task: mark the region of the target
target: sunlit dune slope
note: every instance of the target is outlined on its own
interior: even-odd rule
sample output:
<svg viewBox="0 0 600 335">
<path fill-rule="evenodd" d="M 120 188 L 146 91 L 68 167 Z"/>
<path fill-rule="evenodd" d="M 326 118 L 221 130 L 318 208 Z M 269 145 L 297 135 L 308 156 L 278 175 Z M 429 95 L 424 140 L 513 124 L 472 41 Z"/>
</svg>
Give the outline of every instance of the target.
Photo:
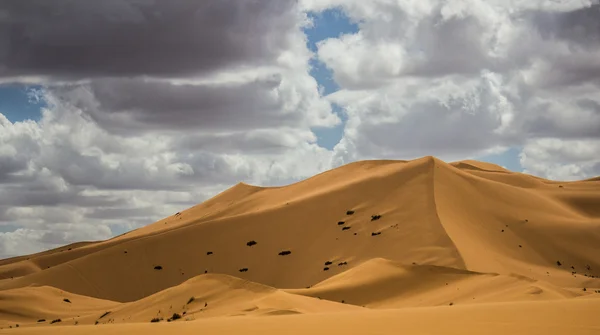
<svg viewBox="0 0 600 335">
<path fill-rule="evenodd" d="M 22 325 L 29 324 L 49 324 L 52 320 L 75 318 L 79 316 L 95 313 L 100 310 L 109 310 L 117 307 L 121 305 L 120 303 L 78 295 L 67 292 L 52 287 L 44 286 L 39 287 L 29 287 L 0 291 L 0 327 L 5 327 L 18 324 Z"/>
<path fill-rule="evenodd" d="M 225 275 L 207 274 L 193 278 L 179 285 L 130 303 L 120 303 L 81 296 L 49 287 L 31 287 L 0 291 L 0 327 L 6 328 L 17 323 L 21 327 L 41 327 L 50 325 L 53 320 L 60 320 L 60 324 L 76 325 L 97 324 L 114 324 L 136 322 L 149 322 L 153 319 L 167 322 L 176 313 L 184 320 L 194 320 L 213 317 L 252 315 L 259 316 L 341 312 L 345 311 L 362 310 L 360 307 L 292 294 L 264 285 Z"/>
<path fill-rule="evenodd" d="M 382 259 L 373 259 L 347 271 L 330 278 L 308 289 L 293 289 L 288 292 L 348 303 L 371 308 L 397 308 L 404 307 L 450 305 L 482 303 L 488 302 L 550 300 L 571 298 L 581 296 L 594 296 L 594 291 L 568 290 L 559 288 L 547 283 L 516 275 L 486 274 L 451 268 L 428 265 L 403 265 Z"/>
<path fill-rule="evenodd" d="M 199 205 L 137 230 L 107 241 L 69 246 L 44 253 L 6 260 L 0 266 L 0 290 L 37 285 L 52 286 L 76 294 L 119 302 L 136 301 L 205 273 L 222 273 L 276 288 L 299 289 L 314 285 L 376 258 L 385 259 L 402 266 L 433 266 L 493 275 L 493 280 L 507 280 L 500 286 L 520 291 L 524 281 L 509 282 L 520 276 L 548 284 L 543 289 L 548 296 L 561 297 L 588 287 L 600 287 L 597 277 L 600 273 L 600 182 L 594 180 L 556 183 L 509 171 L 493 165 L 469 161 L 448 164 L 433 157 L 426 157 L 412 161 L 366 161 L 349 164 L 286 187 L 264 188 L 239 184 Z M 423 300 L 431 304 L 442 304 L 452 297 Z M 422 305 L 413 299 L 409 305 Z M 335 264 L 325 269 L 328 260 Z M 381 215 L 377 220 L 372 220 L 372 215 Z"/>
</svg>

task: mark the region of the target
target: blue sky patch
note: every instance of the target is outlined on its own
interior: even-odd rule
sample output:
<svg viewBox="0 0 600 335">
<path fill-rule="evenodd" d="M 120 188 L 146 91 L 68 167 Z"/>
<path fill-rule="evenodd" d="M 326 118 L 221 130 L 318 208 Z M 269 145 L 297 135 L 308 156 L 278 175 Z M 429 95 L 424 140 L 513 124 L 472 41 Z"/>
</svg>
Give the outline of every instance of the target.
<svg viewBox="0 0 600 335">
<path fill-rule="evenodd" d="M 491 163 L 506 167 L 508 169 L 515 172 L 522 172 L 523 168 L 520 163 L 519 153 L 521 152 L 521 148 L 513 147 L 508 150 L 500 154 L 483 156 L 476 159 L 478 160 Z"/>
<path fill-rule="evenodd" d="M 20 225 L 12 224 L 0 224 L 0 233 L 11 233 L 22 227 Z"/>
<path fill-rule="evenodd" d="M 313 26 L 303 30 L 306 36 L 308 41 L 307 45 L 310 50 L 315 53 L 317 52 L 317 43 L 328 38 L 337 38 L 344 34 L 353 34 L 359 32 L 359 27 L 348 18 L 342 10 L 338 8 L 324 10 L 318 13 L 312 12 L 308 13 L 308 17 L 312 20 Z M 339 90 L 339 86 L 334 82 L 332 72 L 322 62 L 315 58 L 311 60 L 311 74 L 324 89 L 324 96 Z"/>
<path fill-rule="evenodd" d="M 317 43 L 328 38 L 337 38 L 344 34 L 350 34 L 357 33 L 359 29 L 358 25 L 352 22 L 341 9 L 335 8 L 316 13 L 312 12 L 308 13 L 309 18 L 313 21 L 313 26 L 304 30 L 308 41 L 307 45 L 310 50 L 315 53 L 317 52 Z M 345 126 L 346 119 L 343 114 L 341 109 L 338 105 L 333 105 L 333 110 L 342 120 L 341 124 L 333 128 L 324 128 L 316 127 L 312 129 L 318 138 L 317 145 L 331 150 L 341 140 Z M 328 95 L 339 90 L 339 86 L 334 82 L 332 71 L 326 67 L 324 63 L 315 58 L 310 61 L 311 69 L 311 74 L 323 89 L 323 95 Z"/>
<path fill-rule="evenodd" d="M 313 132 L 317 137 L 317 144 L 322 147 L 331 150 L 337 145 L 343 136 L 345 125 L 347 118 L 338 105 L 332 103 L 333 112 L 337 114 L 343 122 L 332 128 L 316 127 L 311 128 Z"/>
<path fill-rule="evenodd" d="M 26 120 L 31 120 L 38 121 L 41 117 L 41 109 L 47 105 L 42 101 L 34 101 L 29 95 L 30 90 L 35 89 L 42 89 L 38 86 L 28 86 L 17 84 L 12 85 L 0 85 L 0 112 L 12 122 L 18 122 Z"/>
</svg>

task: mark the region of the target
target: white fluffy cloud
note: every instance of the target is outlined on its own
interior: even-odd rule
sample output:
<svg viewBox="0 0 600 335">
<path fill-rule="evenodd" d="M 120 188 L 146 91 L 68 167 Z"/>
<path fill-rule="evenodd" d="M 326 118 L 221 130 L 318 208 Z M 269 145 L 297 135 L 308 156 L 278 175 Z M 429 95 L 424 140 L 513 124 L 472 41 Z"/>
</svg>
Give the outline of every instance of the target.
<svg viewBox="0 0 600 335">
<path fill-rule="evenodd" d="M 600 39 L 598 1 L 502 0 L 299 0 L 230 1 L 152 0 L 105 1 L 92 4 L 62 0 L 51 3 L 36 0 L 20 6 L 0 3 L 0 82 L 41 82 L 46 86 L 39 96 L 49 104 L 40 120 L 12 123 L 0 114 L 0 257 L 36 251 L 73 241 L 102 239 L 145 224 L 195 204 L 240 181 L 264 185 L 285 184 L 355 160 L 373 158 L 411 158 L 432 154 L 445 159 L 460 159 L 501 152 L 511 147 L 521 148 L 521 163 L 526 172 L 555 179 L 574 179 L 600 175 Z M 310 53 L 301 29 L 307 22 L 304 10 L 318 11 L 338 7 L 360 26 L 358 32 L 319 42 L 317 56 L 331 71 L 341 90 L 324 98 L 319 94 L 317 81 L 309 75 Z M 340 105 L 347 117 L 341 142 L 331 151 L 318 146 L 311 127 L 333 127 L 341 121 L 331 110 L 331 102 Z"/>
<path fill-rule="evenodd" d="M 340 163 L 356 159 L 382 157 L 388 158 L 399 157 L 415 158 L 426 153 L 449 159 L 460 158 L 473 153 L 483 153 L 496 146 L 510 144 L 513 139 L 509 136 L 503 136 L 514 115 L 513 107 L 500 88 L 502 82 L 499 77 L 491 73 L 483 73 L 478 77 L 457 82 L 442 80 L 435 81 L 419 79 L 410 79 L 375 90 L 357 92 L 341 91 L 331 95 L 331 99 L 345 108 L 349 118 L 344 137 L 335 150 Z M 428 85 L 428 89 L 421 89 L 424 85 Z"/>
<path fill-rule="evenodd" d="M 541 138 L 527 142 L 521 154 L 521 165 L 525 168 L 525 172 L 546 177 L 555 180 L 578 180 L 600 176 L 600 140 L 569 140 L 554 138 Z"/>
<path fill-rule="evenodd" d="M 335 149 L 335 161 L 337 165 L 358 159 L 375 157 L 408 158 L 429 154 L 448 159 L 475 157 L 513 147 L 523 148 L 523 164 L 527 171 L 546 177 L 569 179 L 588 176 L 594 173 L 600 156 L 596 142 L 600 136 L 600 99 L 597 94 L 600 84 L 600 4 L 596 1 L 443 1 L 377 0 L 371 1 L 305 0 L 301 2 L 306 9 L 321 10 L 338 7 L 360 26 L 359 32 L 325 40 L 318 44 L 318 56 L 331 70 L 341 89 L 327 98 L 342 106 L 348 117 L 343 139 Z M 567 148 L 575 142 L 587 159 L 574 161 Z"/>
<path fill-rule="evenodd" d="M 63 244 L 71 241 L 104 239 L 117 232 L 138 227 L 200 202 L 240 181 L 263 185 L 279 185 L 306 177 L 322 171 L 331 165 L 331 153 L 315 144 L 313 135 L 308 128 L 273 128 L 241 130 L 234 134 L 212 133 L 208 131 L 128 134 L 124 135 L 114 134 L 103 128 L 80 109 L 53 101 L 52 93 L 47 93 L 50 105 L 39 122 L 34 121 L 11 123 L 0 115 L 0 181 L 0 232 L 2 225 L 21 228 L 0 234 L 3 255 L 13 255 Z"/>
<path fill-rule="evenodd" d="M 48 104 L 40 121 L 12 122 L 0 115 L 0 257 L 36 251 L 74 241 L 105 239 L 117 233 L 144 225 L 198 203 L 241 181 L 263 185 L 281 185 L 319 173 L 331 166 L 332 152 L 318 146 L 312 127 L 332 127 L 340 123 L 329 102 L 319 94 L 317 82 L 309 73 L 310 54 L 301 28 L 306 22 L 306 15 L 293 5 L 294 1 L 264 0 L 251 2 L 217 1 L 200 5 L 193 1 L 179 0 L 164 4 L 149 0 L 136 1 L 109 1 L 103 6 L 58 2 L 53 8 L 61 12 L 95 17 L 99 26 L 85 24 L 77 19 L 80 29 L 63 30 L 65 22 L 74 18 L 48 19 L 33 5 L 15 7 L 0 5 L 0 11 L 8 12 L 12 20 L 0 19 L 0 26 L 14 27 L 21 25 L 26 31 L 6 28 L 0 35 L 0 42 L 10 46 L 0 57 L 0 77 L 5 81 L 26 81 L 37 77 L 46 86 L 38 96 Z M 74 61 L 110 44 L 120 57 L 94 55 L 84 63 Z M 65 57 L 40 58 L 38 50 L 52 47 Z M 104 32 L 125 29 L 119 40 L 107 39 Z M 59 47 L 69 40 L 71 55 Z M 136 43 L 124 45 L 122 41 L 134 37 Z M 173 29 L 163 32 L 166 20 Z M 123 15 L 113 20 L 115 10 Z M 28 34 L 33 37 L 27 41 L 20 39 Z M 31 57 L 14 58 L 29 53 Z M 23 26 L 24 21 L 36 24 Z"/>
</svg>

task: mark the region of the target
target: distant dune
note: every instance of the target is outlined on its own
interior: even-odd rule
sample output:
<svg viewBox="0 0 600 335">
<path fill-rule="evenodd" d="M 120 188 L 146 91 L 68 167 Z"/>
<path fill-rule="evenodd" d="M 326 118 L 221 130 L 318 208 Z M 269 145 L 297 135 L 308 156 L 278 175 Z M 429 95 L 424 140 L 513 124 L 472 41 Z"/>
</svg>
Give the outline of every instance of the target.
<svg viewBox="0 0 600 335">
<path fill-rule="evenodd" d="M 469 160 L 447 163 L 431 156 L 411 161 L 363 161 L 349 164 L 285 187 L 257 187 L 241 183 L 196 206 L 107 241 L 79 243 L 36 254 L 0 260 L 0 333 L 31 334 L 73 334 L 130 333 L 325 334 L 336 333 L 369 334 L 369 329 L 378 334 L 476 333 L 497 334 L 600 334 L 600 321 L 596 314 L 600 307 L 600 178 L 571 182 L 552 181 L 510 171 L 492 164 Z"/>
</svg>

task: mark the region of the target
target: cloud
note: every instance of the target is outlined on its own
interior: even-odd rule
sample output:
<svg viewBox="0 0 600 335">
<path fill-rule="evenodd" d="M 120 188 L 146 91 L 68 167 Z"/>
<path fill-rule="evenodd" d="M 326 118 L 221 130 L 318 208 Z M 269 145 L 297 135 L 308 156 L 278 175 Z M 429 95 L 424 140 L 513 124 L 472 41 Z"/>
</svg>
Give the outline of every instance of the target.
<svg viewBox="0 0 600 335">
<path fill-rule="evenodd" d="M 21 80 L 23 76 L 45 77 L 49 102 L 64 108 L 77 109 L 109 132 L 121 135 L 186 131 L 228 134 L 255 129 L 330 127 L 339 124 L 340 120 L 332 111 L 329 103 L 320 96 L 317 83 L 309 73 L 309 62 L 312 55 L 306 46 L 306 39 L 300 28 L 306 24 L 306 15 L 298 11 L 295 1 L 214 1 L 202 2 L 183 0 L 165 2 L 149 0 L 109 1 L 91 4 L 67 1 L 59 1 L 52 4 L 32 2 L 25 5 L 3 4 L 7 19 L 0 21 L 6 27 L 5 40 L 15 41 L 3 59 L 0 55 L 0 76 L 5 76 L 4 81 Z M 94 48 L 105 48 L 112 52 L 94 52 Z M 39 53 L 36 48 L 42 46 L 50 51 Z M 10 57 L 15 51 L 20 56 L 13 61 Z M 60 54 L 64 48 L 72 51 L 67 55 Z M 27 43 L 18 37 L 22 35 L 28 35 Z M 55 16 L 43 15 L 45 9 Z M 37 22 L 30 25 L 23 24 L 31 21 Z"/>
<path fill-rule="evenodd" d="M 43 231 L 35 229 L 26 229 L 20 228 L 10 232 L 0 232 L 0 257 L 5 258 L 18 256 L 24 254 L 28 254 L 38 252 L 47 246 L 38 242 L 43 235 Z"/>
<path fill-rule="evenodd" d="M 334 126 L 340 122 L 339 118 L 332 113 L 330 104 L 319 95 L 316 81 L 303 68 L 297 69 L 280 69 L 268 78 L 257 78 L 245 81 L 232 83 L 207 82 L 203 83 L 178 83 L 169 81 L 117 78 L 94 80 L 87 84 L 73 84 L 50 87 L 51 102 L 66 108 L 77 108 L 105 129 L 121 134 L 147 132 L 189 131 L 222 132 L 235 132 L 257 129 L 268 129 L 281 127 Z M 285 72 L 287 76 L 283 79 L 281 72 Z"/>
<path fill-rule="evenodd" d="M 326 40 L 319 43 L 318 55 L 334 72 L 334 77 L 342 87 L 350 89 L 359 89 L 389 84 L 397 78 L 408 77 L 441 77 L 451 75 L 478 75 L 482 69 L 493 71 L 507 69 L 524 60 L 513 57 L 502 57 L 504 53 L 510 53 L 506 40 L 511 38 L 512 23 L 509 18 L 508 8 L 497 7 L 482 1 L 474 0 L 466 2 L 456 2 L 425 1 L 418 3 L 403 1 L 393 3 L 385 1 L 375 1 L 368 3 L 352 1 L 341 6 L 347 11 L 349 16 L 360 22 L 360 31 L 356 34 Z"/>
<path fill-rule="evenodd" d="M 0 4 L 0 82 L 41 81 L 45 86 L 34 95 L 47 106 L 38 122 L 10 122 L 0 113 L 0 225 L 7 227 L 0 240 L 5 247 L 0 256 L 35 251 L 78 240 L 101 239 L 147 224 L 198 203 L 241 181 L 262 185 L 282 185 L 319 173 L 331 166 L 332 152 L 317 146 L 312 127 L 331 127 L 340 123 L 329 102 L 320 95 L 317 83 L 309 73 L 311 55 L 300 27 L 306 24 L 306 15 L 298 10 L 295 1 L 171 1 L 132 0 L 86 3 L 67 1 Z"/>
<path fill-rule="evenodd" d="M 596 93 L 600 82 L 600 31 L 597 19 L 600 7 L 597 2 L 543 1 L 402 1 L 392 2 L 380 0 L 370 1 L 304 0 L 301 6 L 318 11 L 338 6 L 353 20 L 359 23 L 360 32 L 318 42 L 318 58 L 330 68 L 341 90 L 328 96 L 329 100 L 343 107 L 348 119 L 341 142 L 334 148 L 336 165 L 359 159 L 380 157 L 393 158 L 410 158 L 426 155 L 435 155 L 448 159 L 461 159 L 480 156 L 514 147 L 528 149 L 539 139 L 592 142 L 600 136 L 599 101 Z M 530 153 L 526 162 L 530 167 L 534 160 L 542 158 Z M 542 176 L 552 176 L 548 169 L 535 169 Z M 578 175 L 586 176 L 594 170 L 581 168 Z M 564 163 L 568 162 L 569 156 L 563 155 Z"/>
<path fill-rule="evenodd" d="M 600 152 L 600 140 L 566 140 L 554 138 L 542 138 L 533 140 L 527 142 L 520 156 L 521 164 L 524 168 L 524 172 L 532 174 L 545 176 L 553 180 L 578 180 L 600 176 L 600 158 L 597 153 Z"/>
<path fill-rule="evenodd" d="M 34 152 L 38 150 L 37 138 L 39 138 L 38 128 L 36 124 L 32 122 L 22 122 L 14 126 L 4 115 L 0 114 L 0 182 L 6 183 L 9 182 L 15 182 L 19 180 L 19 176 L 14 174 L 27 168 L 28 162 L 27 152 Z"/>
<path fill-rule="evenodd" d="M 531 24 L 544 39 L 552 39 L 561 40 L 571 44 L 586 48 L 597 48 L 600 44 L 600 23 L 597 18 L 600 13 L 600 3 L 596 3 L 566 11 L 550 11 L 538 10 L 526 11 L 525 15 L 529 20 Z"/>
<path fill-rule="evenodd" d="M 143 0 L 82 2 L 60 1 L 0 2 L 0 81 L 42 81 L 46 86 L 35 95 L 47 105 L 39 122 L 10 122 L 0 114 L 0 225 L 7 228 L 0 235 L 0 256 L 34 251 L 80 239 L 99 239 L 149 223 L 207 199 L 239 181 L 262 185 L 283 185 L 352 161 L 370 158 L 408 159 L 431 154 L 448 160 L 472 158 L 520 147 L 522 165 L 528 173 L 556 179 L 574 179 L 599 175 L 600 100 L 598 96 L 600 47 L 597 17 L 598 4 L 591 1 L 502 0 L 437 1 L 331 0 L 185 1 L 157 1 Z M 309 51 L 301 28 L 309 23 L 303 10 L 321 10 L 338 6 L 359 26 L 359 32 L 319 41 L 316 56 Z M 318 146 L 312 127 L 333 127 L 341 122 L 331 109 L 332 102 L 342 107 L 347 120 L 341 142 L 331 152 Z M 318 57 L 331 71 L 341 90 L 323 98 L 309 67 L 312 56 Z"/>
<path fill-rule="evenodd" d="M 50 2 L 42 0 L 33 0 L 26 3 L 10 1 L 0 3 L 0 77 L 36 76 L 63 79 L 115 76 L 133 77 L 143 75 L 163 77 L 187 77 L 233 67 L 268 65 L 290 46 L 286 35 L 297 23 L 294 0 L 267 0 L 253 1 L 213 0 L 205 1 L 183 0 L 162 1 L 154 0 L 110 0 L 87 2 L 60 0 Z"/>
<path fill-rule="evenodd" d="M 350 100 L 349 96 L 356 97 L 356 92 L 341 91 L 329 97 L 347 110 L 349 119 L 342 142 L 335 148 L 338 165 L 358 158 L 415 158 L 427 153 L 446 159 L 460 159 L 475 153 L 483 154 L 497 146 L 509 146 L 515 139 L 506 130 L 511 123 L 514 111 L 512 106 L 501 89 L 503 83 L 499 77 L 491 73 L 483 73 L 480 77 L 458 83 L 442 80 L 435 82 L 427 80 L 428 90 L 418 90 L 423 84 L 424 79 L 410 80 L 373 91 L 363 92 L 364 99 Z M 355 153 L 348 154 L 348 147 Z"/>
<path fill-rule="evenodd" d="M 0 142 L 0 148 L 5 151 L 17 152 L 21 154 L 0 156 L 0 166 L 11 166 L 10 171 L 6 172 L 0 190 L 0 224 L 19 228 L 2 234 L 7 247 L 3 255 L 39 250 L 81 239 L 101 239 L 109 237 L 115 232 L 139 227 L 201 202 L 240 181 L 262 185 L 281 185 L 319 173 L 331 166 L 331 152 L 317 146 L 310 131 L 290 128 L 282 135 L 275 130 L 247 131 L 225 137 L 209 133 L 200 133 L 191 137 L 184 133 L 173 133 L 156 136 L 152 133 L 124 136 L 109 133 L 79 110 L 51 104 L 39 122 L 4 122 Z M 30 238 L 27 249 L 20 248 L 16 241 L 24 241 Z M 271 147 L 259 148 L 261 143 L 272 143 Z M 32 150 L 27 146 L 36 143 Z"/>
</svg>

